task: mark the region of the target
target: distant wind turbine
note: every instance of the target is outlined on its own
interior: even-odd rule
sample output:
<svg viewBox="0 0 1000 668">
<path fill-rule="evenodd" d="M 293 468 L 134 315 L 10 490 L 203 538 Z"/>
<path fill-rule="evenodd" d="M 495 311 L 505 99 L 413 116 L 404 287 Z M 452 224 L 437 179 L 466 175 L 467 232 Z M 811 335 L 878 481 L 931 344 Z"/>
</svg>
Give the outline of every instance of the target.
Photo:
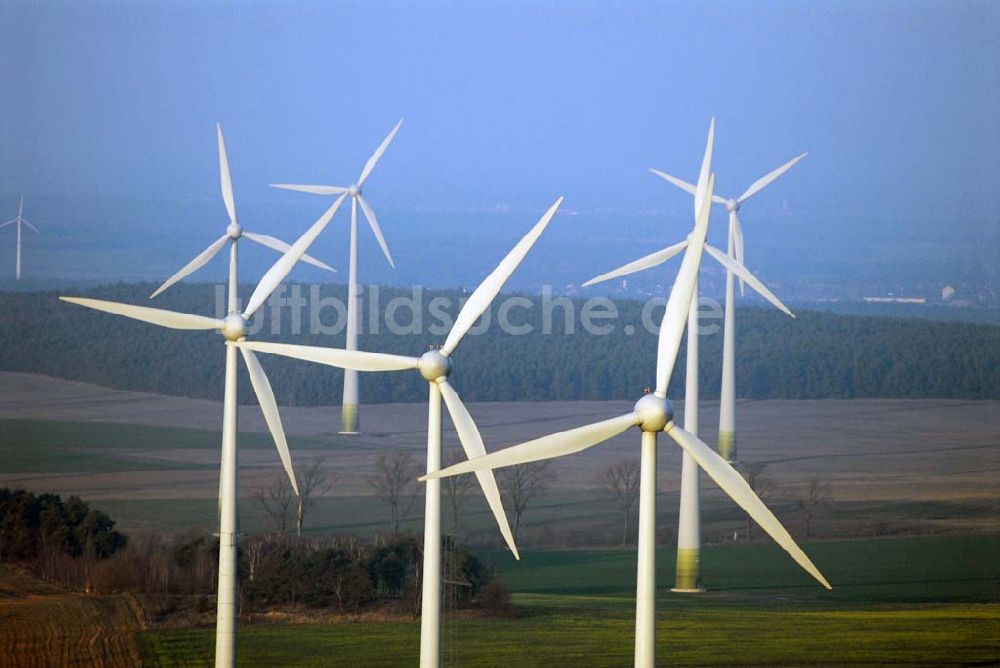
<svg viewBox="0 0 1000 668">
<path fill-rule="evenodd" d="M 350 256 L 349 262 L 348 301 L 345 348 L 349 351 L 357 350 L 359 296 L 357 280 L 357 210 L 359 203 L 370 227 L 391 267 L 395 265 L 373 210 L 362 195 L 362 188 L 380 159 L 400 129 L 404 119 L 400 120 L 365 164 L 356 183 L 349 186 L 271 184 L 272 187 L 321 195 L 349 195 L 351 199 Z M 357 370 L 345 368 L 342 405 L 342 425 L 340 434 L 357 434 L 359 427 L 359 396 Z"/>
<path fill-rule="evenodd" d="M 228 296 L 228 315 L 223 319 L 86 298 L 60 297 L 63 301 L 173 329 L 188 330 L 218 330 L 226 342 L 225 380 L 220 477 L 220 540 L 217 609 L 216 652 L 215 666 L 229 668 L 236 665 L 236 647 L 235 638 L 238 524 L 237 427 L 237 347 L 232 344 L 245 338 L 249 320 L 280 283 L 297 260 L 301 258 L 308 243 L 300 238 L 276 263 L 257 286 L 244 310 L 240 313 L 237 302 L 238 275 L 237 270 L 238 244 L 230 244 Z M 253 388 L 293 490 L 299 493 L 278 408 L 270 383 L 256 355 L 251 350 L 241 350 Z M 232 188 L 221 131 L 218 131 L 222 193 L 231 221 L 236 221 Z M 326 225 L 343 202 L 340 197 L 303 236 Z M 220 241 L 231 239 L 228 235 Z"/>
<path fill-rule="evenodd" d="M 390 371 L 417 370 L 429 384 L 427 472 L 432 474 L 441 466 L 441 402 L 443 398 L 467 457 L 476 458 L 486 454 L 481 435 L 473 419 L 448 380 L 452 370 L 452 354 L 479 317 L 487 310 L 508 279 L 530 250 L 547 226 L 562 202 L 561 196 L 476 289 L 462 307 L 441 349 L 426 351 L 419 358 L 388 354 L 321 347 L 261 342 L 241 342 L 237 344 L 242 350 L 276 354 L 355 371 Z M 441 536 L 440 481 L 432 480 L 426 487 L 421 619 L 420 667 L 435 668 L 441 663 Z M 493 473 L 485 469 L 475 473 L 504 538 L 515 558 L 519 557 Z"/>
<path fill-rule="evenodd" d="M 830 585 L 773 514 L 763 503 L 737 471 L 696 436 L 675 425 L 671 403 L 667 398 L 667 389 L 683 334 L 705 243 L 714 179 L 714 175 L 699 180 L 698 193 L 704 195 L 698 208 L 699 214 L 676 279 L 672 287 L 659 333 L 655 392 L 642 397 L 628 414 L 543 437 L 454 465 L 420 479 L 429 481 L 448 476 L 482 471 L 543 460 L 579 452 L 604 442 L 634 427 L 639 427 L 642 433 L 641 453 L 635 647 L 635 666 L 642 668 L 652 668 L 655 664 L 655 532 L 656 454 L 657 436 L 661 431 L 667 433 L 739 505 L 801 566 L 826 587 Z"/>
<path fill-rule="evenodd" d="M 675 578 L 674 591 L 684 593 L 703 591 L 700 584 L 700 492 L 699 469 L 694 459 L 686 453 L 683 455 Z M 686 385 L 684 407 L 684 428 L 697 437 L 699 429 L 698 401 L 699 397 L 698 285 L 697 274 L 694 280 L 693 294 L 688 313 Z M 783 312 L 794 317 L 784 304 L 742 265 L 741 261 L 705 243 L 705 250 L 725 268 L 730 279 L 735 274 Z M 660 265 L 685 249 L 689 243 L 689 239 L 651 254 L 585 282 L 584 287 Z M 714 147 L 714 118 L 710 124 L 709 135 L 699 177 L 699 183 L 704 183 Z M 691 186 L 695 201 L 695 219 L 697 220 L 704 193 L 695 186 Z M 651 169 L 655 174 L 663 175 L 659 170 Z"/>
<path fill-rule="evenodd" d="M 23 211 L 24 197 L 21 195 L 18 214 L 15 218 L 0 224 L 0 229 L 9 225 L 16 224 L 16 265 L 15 272 L 16 280 L 20 280 L 21 276 L 21 250 L 22 244 L 21 240 L 22 234 L 22 225 L 25 225 L 36 233 L 40 233 L 37 228 L 22 216 Z"/>
<path fill-rule="evenodd" d="M 227 243 L 231 242 L 234 248 L 242 237 L 282 253 L 287 252 L 291 247 L 281 240 L 270 236 L 248 232 L 238 223 L 229 166 L 221 126 L 217 124 L 217 139 L 219 155 L 221 187 L 229 221 L 225 234 L 215 241 L 180 270 L 170 277 L 156 290 L 150 296 L 151 300 L 185 277 L 198 270 L 218 254 Z M 303 255 L 302 261 L 333 273 L 334 268 L 308 255 Z"/>
<path fill-rule="evenodd" d="M 723 359 L 721 389 L 719 433 L 719 452 L 727 461 L 734 462 L 738 459 L 735 420 L 735 365 L 734 272 L 727 267 L 726 295 L 724 317 Z M 738 212 L 745 201 L 784 174 L 808 154 L 803 153 L 753 182 L 739 198 L 713 197 L 713 203 L 724 204 L 729 214 L 728 242 L 726 256 L 744 266 L 744 242 Z M 695 195 L 695 185 L 656 169 L 652 172 L 681 189 Z M 739 276 L 741 295 L 744 294 L 744 277 Z"/>
</svg>

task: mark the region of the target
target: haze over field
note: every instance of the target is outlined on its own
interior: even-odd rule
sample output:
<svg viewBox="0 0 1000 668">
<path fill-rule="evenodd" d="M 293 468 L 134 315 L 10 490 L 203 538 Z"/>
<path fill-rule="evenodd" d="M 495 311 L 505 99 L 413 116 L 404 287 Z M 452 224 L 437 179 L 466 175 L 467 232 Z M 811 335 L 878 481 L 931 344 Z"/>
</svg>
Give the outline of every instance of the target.
<svg viewBox="0 0 1000 668">
<path fill-rule="evenodd" d="M 690 222 L 690 198 L 647 173 L 652 165 L 693 180 L 708 116 L 718 117 L 718 192 L 735 196 L 757 177 L 805 150 L 808 158 L 745 207 L 748 266 L 790 299 L 857 298 L 873 293 L 937 296 L 948 283 L 974 303 L 995 304 L 1000 232 L 993 201 L 1000 170 L 1000 8 L 989 2 L 714 3 L 698 6 L 657 3 L 365 3 L 242 3 L 237 13 L 223 3 L 118 3 L 6 2 L 0 11 L 8 53 L 0 67 L 0 215 L 26 193 L 29 217 L 44 230 L 25 247 L 26 276 L 80 280 L 163 279 L 201 248 L 226 221 L 219 197 L 213 124 L 220 120 L 226 130 L 241 221 L 252 228 L 294 239 L 323 209 L 322 199 L 267 189 L 275 181 L 347 182 L 399 116 L 407 118 L 403 130 L 367 188 L 398 261 L 395 272 L 379 259 L 373 240 L 362 234 L 363 282 L 450 287 L 474 285 L 495 258 L 558 193 L 567 195 L 566 208 L 511 282 L 513 289 L 571 288 L 589 277 L 591 268 L 609 267 L 684 236 Z M 346 266 L 345 215 L 315 249 L 341 270 Z M 653 290 L 673 274 L 667 270 L 632 277 L 628 291 Z M 260 275 L 274 256 L 248 252 L 245 276 Z M 468 261 L 428 263 L 427 244 Z M 721 246 L 724 216 L 720 209 L 711 235 Z M 208 266 L 203 279 L 223 277 L 223 261 Z M 303 267 L 295 274 L 304 281 L 329 278 Z M 14 259 L 0 244 L 0 274 Z"/>
</svg>

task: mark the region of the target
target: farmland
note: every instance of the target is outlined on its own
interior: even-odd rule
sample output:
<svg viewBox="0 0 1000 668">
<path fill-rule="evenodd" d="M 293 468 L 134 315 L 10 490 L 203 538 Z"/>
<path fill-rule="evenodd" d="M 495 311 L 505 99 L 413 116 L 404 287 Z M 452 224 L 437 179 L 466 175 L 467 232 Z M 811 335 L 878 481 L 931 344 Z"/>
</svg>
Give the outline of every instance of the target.
<svg viewBox="0 0 1000 668">
<path fill-rule="evenodd" d="M 805 548 L 836 587 L 831 593 L 820 589 L 771 543 L 745 544 L 745 517 L 707 481 L 703 483 L 704 595 L 686 598 L 666 591 L 673 578 L 679 456 L 666 441 L 661 449 L 659 481 L 659 656 L 675 665 L 989 665 L 1000 660 L 1000 503 L 995 492 L 1000 486 L 1000 403 L 981 401 L 866 400 L 862 401 L 740 401 L 742 459 L 765 464 L 773 485 L 765 499 L 798 538 L 804 533 L 794 494 L 817 476 L 831 486 L 831 498 L 818 515 Z M 193 528 L 211 532 L 215 522 L 220 408 L 217 402 L 119 391 L 32 375 L 1 373 L 0 378 L 0 484 L 81 496 L 119 521 L 123 531 L 168 534 Z M 621 520 L 595 477 L 604 466 L 637 454 L 637 444 L 626 437 L 557 463 L 555 485 L 526 514 L 520 564 L 499 548 L 489 513 L 476 494 L 469 498 L 460 525 L 466 543 L 498 567 L 513 593 L 516 614 L 498 620 L 448 612 L 444 631 L 447 665 L 559 665 L 571 660 L 588 665 L 626 665 L 631 658 L 635 548 L 616 546 Z M 6 656 L 47 651 L 87 665 L 133 663 L 140 654 L 147 665 L 204 665 L 212 655 L 212 629 L 151 627 L 122 595 L 100 597 L 62 590 L 3 571 L 0 624 Z M 391 447 L 421 455 L 424 407 L 412 404 L 366 405 L 363 418 L 371 431 L 351 439 L 338 435 L 336 407 L 294 407 L 283 410 L 296 466 L 322 459 L 336 482 L 306 522 L 306 534 L 353 533 L 366 539 L 387 529 L 388 512 L 373 498 L 365 477 L 376 454 Z M 304 610 L 283 618 L 261 618 L 241 626 L 240 651 L 243 665 L 395 665 L 411 663 L 418 643 L 418 621 L 408 617 L 329 618 Z M 470 403 L 489 449 L 624 411 L 627 402 Z M 241 407 L 241 527 L 248 534 L 270 528 L 252 500 L 255 489 L 282 472 L 257 408 Z M 717 405 L 706 401 L 701 429 L 711 443 Z M 419 531 L 422 505 L 418 497 L 402 528 Z M 457 451 L 457 442 L 446 422 L 445 451 Z M 37 621 L 73 617 L 55 626 Z"/>
</svg>

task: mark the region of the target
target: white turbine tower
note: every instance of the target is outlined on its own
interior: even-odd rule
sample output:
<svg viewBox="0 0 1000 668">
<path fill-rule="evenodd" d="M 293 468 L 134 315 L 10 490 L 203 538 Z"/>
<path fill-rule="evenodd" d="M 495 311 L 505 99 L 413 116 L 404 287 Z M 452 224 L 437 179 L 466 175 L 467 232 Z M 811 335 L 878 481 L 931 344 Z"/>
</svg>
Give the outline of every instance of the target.
<svg viewBox="0 0 1000 668">
<path fill-rule="evenodd" d="M 642 668 L 652 668 L 655 664 L 655 511 L 657 434 L 662 431 L 671 436 L 684 451 L 692 456 L 698 465 L 810 574 L 826 587 L 830 585 L 781 524 L 736 470 L 697 437 L 674 424 L 672 407 L 666 392 L 683 334 L 704 246 L 714 181 L 714 175 L 699 183 L 698 191 L 701 202 L 698 218 L 669 298 L 659 333 L 655 392 L 640 399 L 628 414 L 543 437 L 452 466 L 421 478 L 430 481 L 446 476 L 482 471 L 547 459 L 581 451 L 601 443 L 637 426 L 642 432 L 636 614 L 635 665 Z"/>
<path fill-rule="evenodd" d="M 15 272 L 16 280 L 20 280 L 21 276 L 21 269 L 22 225 L 25 225 L 36 233 L 40 233 L 37 228 L 22 216 L 24 199 L 21 195 L 18 214 L 15 218 L 0 224 L 0 229 L 9 225 L 16 224 L 16 265 Z"/>
<path fill-rule="evenodd" d="M 348 303 L 345 348 L 349 351 L 357 350 L 359 297 L 357 279 L 357 209 L 359 204 L 390 266 L 394 268 L 394 262 L 372 208 L 362 196 L 362 187 L 401 127 L 404 119 L 400 119 L 366 163 L 356 183 L 349 186 L 304 185 L 290 184 L 270 184 L 274 187 L 320 195 L 348 195 L 352 198 L 351 207 L 350 247 L 348 289 Z M 359 423 L 358 405 L 359 401 L 357 370 L 345 368 L 342 407 L 342 434 L 358 433 Z"/>
<path fill-rule="evenodd" d="M 270 353 L 357 371 L 386 371 L 417 370 L 429 384 L 427 473 L 438 471 L 441 464 L 441 401 L 443 397 L 467 457 L 475 459 L 486 454 L 482 438 L 471 416 L 448 380 L 452 370 L 451 356 L 464 336 L 490 305 L 508 279 L 546 228 L 562 201 L 561 196 L 472 294 L 462 308 L 442 347 L 415 357 L 321 347 L 259 342 L 241 342 L 237 344 L 243 350 Z M 435 668 L 441 663 L 441 568 L 440 481 L 433 480 L 426 487 L 422 595 L 420 664 L 421 668 Z M 492 471 L 484 469 L 475 473 L 504 538 L 515 557 L 519 557 Z"/>
<path fill-rule="evenodd" d="M 678 542 L 674 592 L 690 593 L 703 591 L 700 584 L 700 490 L 699 469 L 694 459 L 685 452 L 683 456 L 678 531 Z M 687 340 L 687 363 L 684 411 L 684 429 L 698 437 L 699 365 L 698 326 L 698 283 L 696 275 L 688 317 Z M 689 243 L 685 240 L 582 283 L 583 287 L 658 266 L 684 250 Z M 792 313 L 755 277 L 738 261 L 706 243 L 705 250 L 725 268 L 729 277 L 735 274 L 782 311 L 793 317 Z M 714 143 L 714 122 L 713 118 L 699 178 L 702 182 L 709 166 Z M 695 218 L 697 221 L 700 197 L 695 194 Z M 654 168 L 653 173 L 663 174 Z"/>
<path fill-rule="evenodd" d="M 180 270 L 170 277 L 156 290 L 150 296 L 151 300 L 185 277 L 202 267 L 219 253 L 228 242 L 232 242 L 234 248 L 242 237 L 284 254 L 291 248 L 287 243 L 273 237 L 245 231 L 237 220 L 231 177 L 221 125 L 217 124 L 217 139 L 219 156 L 221 189 L 229 220 L 225 234 L 215 241 Z M 302 255 L 302 261 L 332 272 L 336 271 L 332 267 L 308 255 Z"/>
<path fill-rule="evenodd" d="M 731 463 L 737 461 L 737 444 L 735 422 L 735 365 L 734 272 L 727 267 L 726 296 L 725 300 L 723 352 L 718 452 Z M 803 153 L 757 180 L 738 198 L 725 198 L 714 194 L 712 202 L 725 205 L 729 213 L 728 238 L 726 255 L 740 265 L 744 265 L 744 252 L 743 235 L 738 215 L 741 205 L 749 198 L 777 179 L 808 154 Z M 657 175 L 674 185 L 694 195 L 696 186 L 659 170 L 650 170 Z M 744 292 L 744 278 L 737 276 L 740 280 L 741 296 Z"/>
<path fill-rule="evenodd" d="M 237 272 L 238 246 L 235 242 L 230 247 L 228 298 L 228 315 L 222 319 L 86 298 L 60 297 L 63 301 L 173 329 L 190 330 L 218 330 L 224 338 L 226 345 L 220 488 L 219 568 L 218 579 L 216 649 L 215 666 L 229 668 L 236 665 L 236 641 L 235 634 L 238 523 L 237 430 L 237 348 L 232 344 L 246 337 L 248 321 L 278 285 L 291 267 L 303 254 L 308 243 L 299 239 L 264 277 L 253 293 L 246 309 L 240 312 L 237 303 L 238 276 Z M 275 398 L 267 377 L 255 354 L 249 350 L 241 350 L 255 394 L 293 488 L 298 493 L 289 451 Z M 231 220 L 235 220 L 232 190 L 220 132 L 220 164 L 223 195 Z M 304 235 L 326 226 L 343 202 L 340 197 Z"/>
</svg>

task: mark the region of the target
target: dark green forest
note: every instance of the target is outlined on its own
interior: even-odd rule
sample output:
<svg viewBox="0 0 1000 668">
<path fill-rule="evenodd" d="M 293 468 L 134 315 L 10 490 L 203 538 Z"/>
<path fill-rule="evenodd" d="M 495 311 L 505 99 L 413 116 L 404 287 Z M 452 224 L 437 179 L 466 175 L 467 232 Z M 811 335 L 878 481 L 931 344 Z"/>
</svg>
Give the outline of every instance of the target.
<svg viewBox="0 0 1000 668">
<path fill-rule="evenodd" d="M 737 396 L 762 399 L 871 398 L 1000 398 L 1000 326 L 799 310 L 795 320 L 773 310 L 742 306 L 737 309 Z M 616 300 L 617 318 L 591 321 L 598 326 L 612 326 L 609 334 L 587 333 L 581 323 L 582 299 L 559 301 L 547 308 L 536 295 L 509 310 L 509 323 L 532 328 L 529 334 L 514 335 L 497 326 L 497 305 L 489 314 L 491 325 L 480 333 L 470 332 L 454 355 L 453 383 L 467 401 L 636 399 L 654 379 L 656 337 L 642 325 L 643 302 Z M 60 302 L 56 292 L 0 293 L 0 368 L 83 381 L 113 388 L 220 399 L 223 385 L 224 344 L 218 333 L 169 330 Z M 302 286 L 285 289 L 302 291 L 302 309 L 263 307 L 252 324 L 261 328 L 251 339 L 343 347 L 343 322 L 329 300 L 346 298 L 345 285 Z M 416 356 L 446 339 L 440 320 L 444 312 L 454 317 L 464 293 L 454 290 L 421 292 L 420 322 L 408 327 L 413 333 L 392 333 L 382 317 L 369 318 L 374 300 L 365 288 L 360 349 Z M 299 405 L 340 403 L 341 374 L 338 370 L 272 356 L 261 356 L 280 403 Z M 204 284 L 178 284 L 151 304 L 152 284 L 122 284 L 82 290 L 78 295 L 216 316 L 217 287 Z M 423 401 L 427 386 L 416 371 L 361 375 L 363 402 Z M 722 338 L 721 319 L 703 319 L 703 326 L 717 325 L 715 332 L 700 337 L 702 397 L 719 394 Z M 397 298 L 411 299 L 412 290 L 378 288 L 381 313 L 396 299 L 395 321 L 407 328 L 414 313 Z M 682 346 L 669 392 L 675 398 L 683 397 L 685 366 Z M 647 310 L 647 320 L 659 323 L 663 305 Z M 314 319 L 339 333 L 315 334 Z M 252 402 L 252 392 L 244 376 L 240 398 Z M 574 310 L 574 332 L 566 332 L 566 310 Z M 551 333 L 544 333 L 545 311 L 551 313 Z M 252 286 L 243 286 L 240 297 L 247 299 Z M 326 303 L 309 300 L 311 289 Z M 371 320 L 380 326 L 371 332 Z"/>
</svg>

